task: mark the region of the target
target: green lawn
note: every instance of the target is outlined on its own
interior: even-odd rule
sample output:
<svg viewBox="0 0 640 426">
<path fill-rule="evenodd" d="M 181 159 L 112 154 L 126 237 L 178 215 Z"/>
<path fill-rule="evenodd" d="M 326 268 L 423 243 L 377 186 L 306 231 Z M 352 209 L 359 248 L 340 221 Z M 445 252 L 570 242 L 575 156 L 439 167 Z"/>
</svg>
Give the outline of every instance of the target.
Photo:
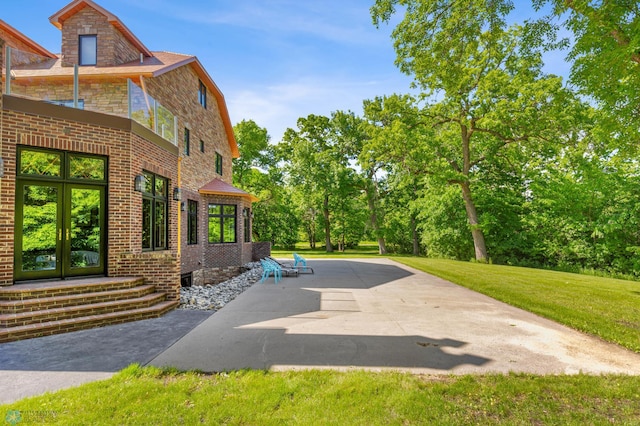
<svg viewBox="0 0 640 426">
<path fill-rule="evenodd" d="M 397 373 L 310 371 L 287 372 L 241 371 L 215 375 L 206 375 L 131 366 L 109 380 L 1 406 L 0 413 L 9 422 L 19 417 L 22 423 L 72 424 L 240 424 L 244 425 L 309 424 L 371 425 L 402 424 L 505 424 L 510 425 L 537 424 L 640 424 L 640 377 L 616 375 L 589 376 L 583 375 L 538 376 L 526 374 L 464 376 L 419 376 Z M 640 352 L 640 283 L 606 278 L 533 269 L 409 257 L 393 257 L 395 260 L 584 331 Z M 378 256 L 370 247 L 355 253 L 338 254 L 332 257 Z M 274 257 L 291 257 L 291 251 L 274 251 Z M 301 255 L 311 257 L 313 252 L 297 250 Z"/>
<path fill-rule="evenodd" d="M 179 373 L 132 366 L 110 379 L 0 407 L 0 415 L 21 416 L 24 422 L 69 425 L 125 424 L 130 425 L 192 425 L 196 424 L 271 425 L 291 424 L 302 425 L 388 425 L 433 424 L 459 425 L 492 424 L 534 425 L 637 424 L 640 420 L 640 378 L 625 376 L 537 376 L 521 374 L 478 376 L 414 376 L 409 374 L 317 371 L 271 373 L 262 371 L 242 371 L 209 376 L 193 373 Z"/>
</svg>

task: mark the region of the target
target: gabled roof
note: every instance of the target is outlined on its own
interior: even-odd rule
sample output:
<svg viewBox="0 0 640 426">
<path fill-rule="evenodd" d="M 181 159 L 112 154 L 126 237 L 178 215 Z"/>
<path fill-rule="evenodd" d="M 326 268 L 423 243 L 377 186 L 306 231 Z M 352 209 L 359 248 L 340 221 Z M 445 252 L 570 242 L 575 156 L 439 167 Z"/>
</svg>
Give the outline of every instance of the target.
<svg viewBox="0 0 640 426">
<path fill-rule="evenodd" d="M 210 182 L 199 189 L 198 192 L 203 195 L 217 195 L 232 196 L 246 198 L 253 202 L 259 201 L 258 198 L 221 180 L 217 178 Z"/>
<path fill-rule="evenodd" d="M 26 46 L 31 50 L 31 52 L 45 57 L 54 58 L 58 57 L 13 27 L 8 24 L 4 21 L 0 19 L 0 31 L 2 31 Z M 11 46 L 11 43 L 8 44 Z"/>
<path fill-rule="evenodd" d="M 109 23 L 119 30 L 125 37 L 131 43 L 142 53 L 146 56 L 152 56 L 152 54 L 147 48 L 122 22 L 118 17 L 90 0 L 74 0 L 49 18 L 50 22 L 59 29 L 61 29 L 64 23 L 64 21 L 74 15 L 85 7 L 91 7 L 106 17 Z"/>
</svg>

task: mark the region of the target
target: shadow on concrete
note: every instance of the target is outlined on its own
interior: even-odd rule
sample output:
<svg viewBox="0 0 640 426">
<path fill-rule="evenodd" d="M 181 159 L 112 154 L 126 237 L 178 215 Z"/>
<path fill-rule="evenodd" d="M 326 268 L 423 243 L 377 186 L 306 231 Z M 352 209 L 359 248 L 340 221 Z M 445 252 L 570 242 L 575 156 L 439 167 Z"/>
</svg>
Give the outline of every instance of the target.
<svg viewBox="0 0 640 426">
<path fill-rule="evenodd" d="M 389 285 L 384 294 L 392 294 L 402 286 L 428 285 L 417 281 L 407 282 L 413 274 L 409 271 L 391 264 L 337 260 L 313 261 L 314 275 L 302 275 L 297 278 L 285 278 L 276 285 L 272 277 L 264 283 L 255 285 L 152 361 L 152 365 L 216 372 L 246 368 L 267 369 L 282 367 L 335 367 L 448 370 L 464 364 L 480 366 L 491 360 L 473 354 L 447 353 L 445 348 L 463 348 L 467 342 L 450 339 L 434 339 L 424 335 L 402 335 L 403 331 L 387 313 L 382 313 L 385 308 L 384 297 L 375 300 L 382 312 L 361 312 L 355 293 L 364 297 L 373 293 L 365 291 L 384 285 Z M 385 319 L 389 324 L 380 324 L 380 317 Z M 387 333 L 375 328 L 382 327 Z"/>
<path fill-rule="evenodd" d="M 424 368 L 447 370 L 463 364 L 482 365 L 490 360 L 471 354 L 448 354 L 445 348 L 461 348 L 467 343 L 450 339 L 434 339 L 419 335 L 380 335 L 379 330 L 365 328 L 356 334 L 348 332 L 351 316 L 360 312 L 356 301 L 351 295 L 356 292 L 394 283 L 412 276 L 410 271 L 388 263 L 338 260 L 312 261 L 315 274 L 284 279 L 275 285 L 272 277 L 264 283 L 257 283 L 224 308 L 214 314 L 210 311 L 175 310 L 160 318 L 140 321 L 15 342 L 0 344 L 0 370 L 41 371 L 115 372 L 133 363 L 148 364 L 214 372 L 243 368 L 266 369 L 279 366 L 315 366 L 403 368 Z M 322 320 L 328 316 L 340 316 L 348 327 L 324 328 L 321 333 L 293 334 L 287 332 L 287 324 Z"/>
</svg>

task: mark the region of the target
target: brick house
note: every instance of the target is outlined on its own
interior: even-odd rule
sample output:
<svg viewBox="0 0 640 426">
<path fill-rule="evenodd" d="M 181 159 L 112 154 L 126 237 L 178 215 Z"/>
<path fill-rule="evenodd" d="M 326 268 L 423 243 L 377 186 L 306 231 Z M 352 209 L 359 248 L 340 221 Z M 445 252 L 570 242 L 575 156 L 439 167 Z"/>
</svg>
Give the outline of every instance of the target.
<svg viewBox="0 0 640 426">
<path fill-rule="evenodd" d="M 2 93 L 0 105 L 0 343 L 3 327 L 25 327 L 35 322 L 25 318 L 28 311 L 41 312 L 45 308 L 17 306 L 19 300 L 69 294 L 67 298 L 84 299 L 87 292 L 116 291 L 114 282 L 125 281 L 127 287 L 153 286 L 153 294 L 163 294 L 162 308 L 141 318 L 163 313 L 177 305 L 180 285 L 216 283 L 238 272 L 241 265 L 268 254 L 269 246 L 251 242 L 252 203 L 255 197 L 232 186 L 232 162 L 239 154 L 227 108 L 221 91 L 195 56 L 151 51 L 114 15 L 91 0 L 75 0 L 50 17 L 50 22 L 62 32 L 61 54 L 53 54 L 0 19 L 0 40 L 2 56 Z M 108 311 L 132 311 L 110 294 Z M 15 331 L 6 340 L 56 332 L 26 333 Z M 54 306 L 82 305 L 67 301 Z M 95 305 L 85 309 L 96 317 Z M 66 320 L 44 314 L 45 319 Z M 84 282 L 101 283 L 89 288 Z M 103 323 L 129 320 L 124 317 Z M 73 323 L 70 329 L 84 328 Z"/>
</svg>

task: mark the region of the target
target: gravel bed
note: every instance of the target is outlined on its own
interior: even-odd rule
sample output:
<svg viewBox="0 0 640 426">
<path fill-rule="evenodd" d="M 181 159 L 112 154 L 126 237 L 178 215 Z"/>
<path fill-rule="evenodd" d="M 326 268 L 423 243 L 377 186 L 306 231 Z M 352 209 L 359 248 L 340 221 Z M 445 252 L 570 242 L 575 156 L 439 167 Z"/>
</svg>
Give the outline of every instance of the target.
<svg viewBox="0 0 640 426">
<path fill-rule="evenodd" d="M 203 310 L 216 311 L 220 309 L 258 281 L 260 280 L 262 273 L 260 262 L 252 262 L 242 266 L 249 270 L 227 281 L 214 285 L 196 286 L 181 288 L 180 293 L 180 304 L 179 309 Z"/>
</svg>

